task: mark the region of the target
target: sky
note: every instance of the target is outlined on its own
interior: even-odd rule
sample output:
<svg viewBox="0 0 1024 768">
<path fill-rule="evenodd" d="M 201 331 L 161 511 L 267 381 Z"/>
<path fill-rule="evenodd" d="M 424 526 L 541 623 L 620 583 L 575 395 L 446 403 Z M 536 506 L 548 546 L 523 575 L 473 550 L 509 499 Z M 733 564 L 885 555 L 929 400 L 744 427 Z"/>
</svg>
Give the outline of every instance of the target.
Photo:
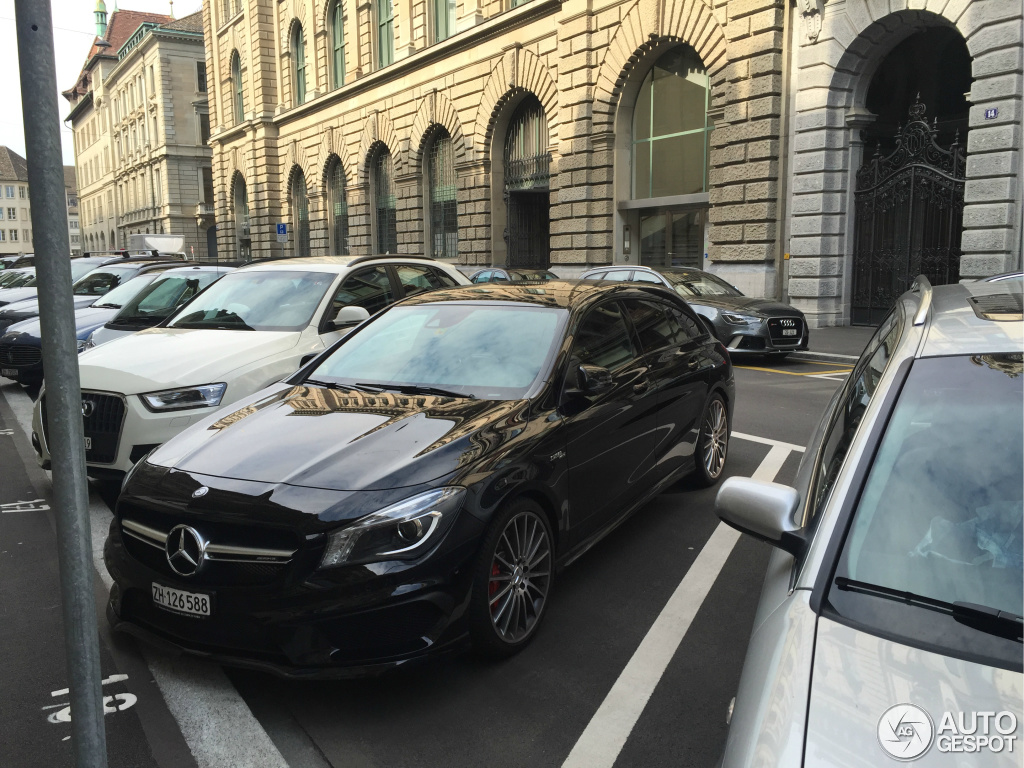
<svg viewBox="0 0 1024 768">
<path fill-rule="evenodd" d="M 62 119 L 67 116 L 70 105 L 59 92 L 69 88 L 76 80 L 95 35 L 94 0 L 50 0 L 54 25 L 54 42 L 56 62 L 58 111 Z M 0 0 L 0 72 L 7 73 L 2 90 L 3 108 L 0 112 L 0 143 L 25 157 L 24 128 L 22 118 L 14 0 Z M 169 0 L 106 0 L 108 18 L 116 6 L 124 9 L 169 14 Z M 173 9 L 174 17 L 180 18 L 201 9 L 201 0 L 176 0 Z M 64 164 L 73 166 L 74 158 L 71 130 L 62 124 L 62 143 Z M 25 0 L 32 3 L 40 0 Z"/>
</svg>

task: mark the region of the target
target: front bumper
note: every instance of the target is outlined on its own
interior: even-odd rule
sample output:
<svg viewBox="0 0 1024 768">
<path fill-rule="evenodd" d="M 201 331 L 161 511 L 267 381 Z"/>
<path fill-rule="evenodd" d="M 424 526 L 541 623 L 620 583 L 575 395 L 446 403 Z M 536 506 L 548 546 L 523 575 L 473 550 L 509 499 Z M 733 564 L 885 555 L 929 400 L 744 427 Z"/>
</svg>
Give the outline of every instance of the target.
<svg viewBox="0 0 1024 768">
<path fill-rule="evenodd" d="M 809 330 L 804 318 L 786 317 L 772 317 L 757 323 L 749 323 L 745 325 L 731 324 L 722 320 L 716 323 L 716 332 L 727 348 L 731 355 L 784 353 L 794 351 L 806 351 L 809 345 Z M 779 324 L 786 321 L 792 321 L 796 324 L 791 328 L 797 332 L 796 336 L 786 336 L 781 332 L 786 329 Z"/>
<path fill-rule="evenodd" d="M 378 674 L 463 647 L 468 638 L 464 616 L 468 604 L 472 562 L 480 533 L 471 514 L 460 514 L 465 529 L 457 534 L 458 522 L 445 539 L 463 542 L 458 546 L 444 546 L 417 564 L 380 563 L 316 571 L 323 546 L 299 549 L 292 564 L 270 583 L 230 583 L 232 576 L 200 584 L 174 574 L 154 560 L 143 562 L 136 557 L 138 550 L 120 528 L 119 516 L 114 518 L 104 549 L 104 562 L 114 581 L 106 611 L 113 630 L 129 633 L 164 648 L 232 666 L 262 670 L 288 678 L 352 677 Z M 196 618 L 164 610 L 152 601 L 152 584 L 211 595 L 211 616 Z"/>
<path fill-rule="evenodd" d="M 43 375 L 42 348 L 38 343 L 27 343 L 12 333 L 0 339 L 0 376 L 11 379 L 23 384 L 36 384 L 42 381 Z"/>
</svg>

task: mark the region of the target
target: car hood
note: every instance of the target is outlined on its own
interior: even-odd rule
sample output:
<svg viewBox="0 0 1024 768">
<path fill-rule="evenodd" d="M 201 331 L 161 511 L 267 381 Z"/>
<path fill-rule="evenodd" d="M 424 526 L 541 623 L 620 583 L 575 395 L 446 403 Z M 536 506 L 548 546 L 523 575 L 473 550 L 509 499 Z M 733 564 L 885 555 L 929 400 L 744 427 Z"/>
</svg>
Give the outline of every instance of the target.
<svg viewBox="0 0 1024 768">
<path fill-rule="evenodd" d="M 799 317 L 802 313 L 790 305 L 770 299 L 757 298 L 742 296 L 703 297 L 686 297 L 687 302 L 693 307 L 704 306 L 727 311 L 755 312 L 767 316 L 788 316 Z"/>
<path fill-rule="evenodd" d="M 0 304 L 6 306 L 29 299 L 33 299 L 37 294 L 37 289 L 34 287 L 24 287 L 20 288 L 0 289 Z"/>
<path fill-rule="evenodd" d="M 235 369 L 271 356 L 285 353 L 298 343 L 299 332 L 242 331 L 195 329 L 153 328 L 120 339 L 117 344 L 104 344 L 82 354 L 79 359 L 81 384 L 84 389 L 96 389 L 133 394 L 190 385 L 198 385 L 223 381 Z"/>
<path fill-rule="evenodd" d="M 171 440 L 149 458 L 150 463 L 190 472 L 242 480 L 344 491 L 380 490 L 425 484 L 479 460 L 522 432 L 521 414 L 529 401 L 492 401 L 383 392 L 379 394 L 299 385 L 274 385 L 231 412 L 209 418 Z"/>
<path fill-rule="evenodd" d="M 930 749 L 914 762 L 915 767 L 954 766 L 983 763 L 987 766 L 1019 766 L 1023 687 L 1020 673 L 917 649 L 846 626 L 823 617 L 818 620 L 807 727 L 804 768 L 820 768 L 836 766 L 873 768 L 896 763 L 881 746 L 881 737 L 891 738 L 879 724 L 887 710 L 896 705 L 911 704 L 924 710 L 931 719 L 935 740 Z M 940 728 L 947 711 L 956 720 L 963 711 L 970 727 L 972 712 L 1013 712 L 1018 724 L 1013 752 L 988 752 L 974 756 L 943 751 Z M 906 743 L 892 748 L 913 748 L 914 735 L 905 734 Z"/>
<path fill-rule="evenodd" d="M 77 339 L 84 339 L 93 331 L 109 320 L 119 310 L 110 308 L 96 308 L 86 307 L 75 312 L 76 333 Z M 37 317 L 8 326 L 7 334 L 15 333 L 19 335 L 18 343 L 39 343 L 42 334 L 41 329 L 41 321 Z"/>
<path fill-rule="evenodd" d="M 36 288 L 31 288 L 32 294 L 27 297 L 22 297 L 16 301 L 12 301 L 0 310 L 0 317 L 5 313 L 17 313 L 26 317 L 38 316 L 39 312 L 39 303 L 35 292 Z M 103 296 L 73 296 L 73 306 L 76 311 L 80 309 L 88 307 L 100 300 Z M 0 300 L 4 300 L 1 295 Z"/>
</svg>

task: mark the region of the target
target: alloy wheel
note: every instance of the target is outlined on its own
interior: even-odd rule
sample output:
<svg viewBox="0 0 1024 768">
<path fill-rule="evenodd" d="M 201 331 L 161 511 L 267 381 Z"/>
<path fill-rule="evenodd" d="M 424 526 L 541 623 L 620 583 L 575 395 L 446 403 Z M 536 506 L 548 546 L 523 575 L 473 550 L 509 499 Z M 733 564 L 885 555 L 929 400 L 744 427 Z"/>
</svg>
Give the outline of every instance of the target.
<svg viewBox="0 0 1024 768">
<path fill-rule="evenodd" d="M 728 418 L 724 404 L 721 399 L 716 397 L 709 402 L 703 425 L 704 443 L 702 447 L 704 468 L 707 475 L 710 479 L 716 479 L 721 473 L 725 465 L 728 442 Z"/>
<path fill-rule="evenodd" d="M 530 635 L 539 621 L 550 589 L 552 565 L 551 544 L 546 526 L 533 511 L 524 510 L 511 518 L 498 538 L 491 564 L 488 586 L 488 601 L 491 623 L 498 636 L 507 643 L 518 643 Z"/>
</svg>

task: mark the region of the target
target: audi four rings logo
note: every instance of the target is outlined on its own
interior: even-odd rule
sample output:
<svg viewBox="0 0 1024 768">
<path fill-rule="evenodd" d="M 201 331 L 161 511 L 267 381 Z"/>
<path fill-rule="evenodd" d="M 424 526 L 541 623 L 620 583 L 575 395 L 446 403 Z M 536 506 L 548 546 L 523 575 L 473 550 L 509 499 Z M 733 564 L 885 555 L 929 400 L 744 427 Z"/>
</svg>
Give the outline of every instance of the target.
<svg viewBox="0 0 1024 768">
<path fill-rule="evenodd" d="M 789 319 L 783 319 L 780 321 L 781 325 L 791 327 L 796 325 L 795 320 Z"/>
<path fill-rule="evenodd" d="M 95 406 L 94 402 L 90 400 L 83 400 L 81 410 L 83 417 L 88 418 L 94 412 Z"/>
<path fill-rule="evenodd" d="M 173 528 L 168 535 L 165 547 L 168 562 L 173 571 L 182 576 L 192 576 L 199 570 L 205 559 L 205 552 L 206 542 L 196 530 L 186 525 L 178 525 Z"/>
</svg>

